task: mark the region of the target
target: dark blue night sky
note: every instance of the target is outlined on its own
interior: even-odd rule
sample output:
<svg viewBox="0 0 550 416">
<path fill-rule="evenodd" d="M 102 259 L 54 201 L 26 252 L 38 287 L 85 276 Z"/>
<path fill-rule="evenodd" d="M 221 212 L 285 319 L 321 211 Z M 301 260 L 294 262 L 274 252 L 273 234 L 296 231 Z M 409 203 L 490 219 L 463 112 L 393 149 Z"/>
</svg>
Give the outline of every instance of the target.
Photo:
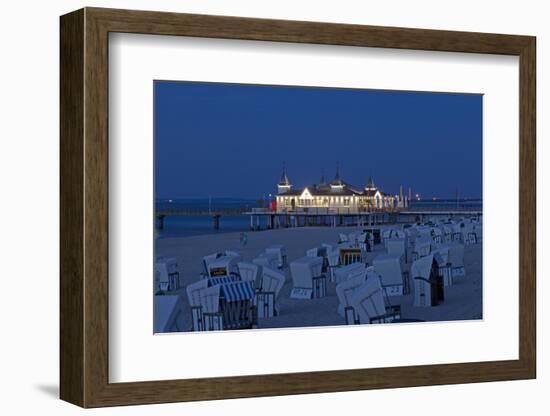
<svg viewBox="0 0 550 416">
<path fill-rule="evenodd" d="M 378 186 L 388 193 L 397 193 L 401 184 L 425 197 L 454 198 L 457 188 L 461 197 L 482 197 L 482 95 L 319 88 L 155 81 L 155 166 L 156 198 L 215 197 L 255 198 L 274 192 L 284 163 L 291 183 L 300 187 L 318 182 L 323 171 L 328 182 L 333 179 L 337 163 L 344 181 L 363 187 L 371 174 Z"/>
</svg>

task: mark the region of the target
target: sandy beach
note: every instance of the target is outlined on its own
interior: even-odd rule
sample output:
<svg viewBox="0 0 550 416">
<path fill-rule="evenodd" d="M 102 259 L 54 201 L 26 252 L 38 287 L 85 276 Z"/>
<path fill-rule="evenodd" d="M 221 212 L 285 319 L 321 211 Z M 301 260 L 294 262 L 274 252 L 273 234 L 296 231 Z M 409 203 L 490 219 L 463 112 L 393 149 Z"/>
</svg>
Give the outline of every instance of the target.
<svg viewBox="0 0 550 416">
<path fill-rule="evenodd" d="M 240 241 L 240 233 L 225 233 L 176 238 L 164 238 L 157 241 L 157 256 L 173 257 L 177 259 L 180 273 L 180 289 L 169 294 L 181 293 L 185 311 L 190 311 L 185 289 L 187 285 L 200 279 L 200 273 L 204 271 L 201 261 L 203 256 L 219 251 L 229 250 L 238 252 L 245 261 L 251 261 L 271 245 L 280 244 L 285 246 L 289 263 L 296 259 L 305 256 L 306 250 L 327 243 L 337 243 L 340 233 L 348 233 L 359 229 L 353 227 L 306 227 L 247 232 L 248 240 L 244 246 Z M 482 247 L 480 243 L 472 245 L 466 245 L 464 255 L 465 276 L 456 279 L 453 286 L 445 288 L 445 301 L 436 307 L 413 307 L 413 293 L 403 296 L 390 297 L 392 304 L 400 304 L 403 318 L 437 321 L 482 319 Z M 345 325 L 345 320 L 337 313 L 338 303 L 334 283 L 328 283 L 328 296 L 318 299 L 302 300 L 289 298 L 293 286 L 288 265 L 284 270 L 288 277 L 278 298 L 279 316 L 267 319 L 259 319 L 258 328 L 297 327 L 304 327 L 326 325 Z M 372 252 L 367 253 L 367 262 L 372 263 L 373 258 L 386 252 L 383 244 L 377 244 Z M 190 313 L 185 313 L 185 328 L 191 328 L 191 320 Z"/>
</svg>

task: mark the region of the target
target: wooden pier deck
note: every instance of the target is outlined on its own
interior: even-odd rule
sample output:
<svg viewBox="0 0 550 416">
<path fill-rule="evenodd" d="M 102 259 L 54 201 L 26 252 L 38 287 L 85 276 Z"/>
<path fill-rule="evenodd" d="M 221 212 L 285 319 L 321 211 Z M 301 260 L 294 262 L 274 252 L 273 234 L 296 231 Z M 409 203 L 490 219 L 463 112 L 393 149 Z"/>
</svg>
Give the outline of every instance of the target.
<svg viewBox="0 0 550 416">
<path fill-rule="evenodd" d="M 250 215 L 250 226 L 251 230 L 258 230 L 262 229 L 262 222 L 265 222 L 265 228 L 270 229 L 296 227 L 319 226 L 329 226 L 333 227 L 349 225 L 362 226 L 367 226 L 387 224 L 422 222 L 428 217 L 438 216 L 442 216 L 450 218 L 458 216 L 474 216 L 478 217 L 482 215 L 482 211 L 478 210 L 444 210 L 440 211 L 424 210 L 407 210 L 359 212 L 343 209 L 330 211 L 324 210 L 309 209 L 301 211 L 277 212 L 266 210 L 256 210 L 243 212 L 243 215 Z"/>
<path fill-rule="evenodd" d="M 213 229 L 219 229 L 221 216 L 249 215 L 250 219 L 250 229 L 255 230 L 315 226 L 329 226 L 333 227 L 349 225 L 366 226 L 388 224 L 422 222 L 426 217 L 441 216 L 449 217 L 464 216 L 481 216 L 483 211 L 477 210 L 402 210 L 386 211 L 382 210 L 366 212 L 359 212 L 348 209 L 312 209 L 281 212 L 275 212 L 269 209 L 256 208 L 251 210 L 240 208 L 227 208 L 213 211 L 201 208 L 169 208 L 155 211 L 157 229 L 164 229 L 164 221 L 167 216 L 211 216 Z"/>
<path fill-rule="evenodd" d="M 220 225 L 220 219 L 222 216 L 237 215 L 241 215 L 247 210 L 243 208 L 225 208 L 221 210 L 213 210 L 201 208 L 177 208 L 164 208 L 155 210 L 156 227 L 161 231 L 164 227 L 164 221 L 166 217 L 171 216 L 210 216 L 212 219 L 213 228 L 217 230 Z"/>
</svg>

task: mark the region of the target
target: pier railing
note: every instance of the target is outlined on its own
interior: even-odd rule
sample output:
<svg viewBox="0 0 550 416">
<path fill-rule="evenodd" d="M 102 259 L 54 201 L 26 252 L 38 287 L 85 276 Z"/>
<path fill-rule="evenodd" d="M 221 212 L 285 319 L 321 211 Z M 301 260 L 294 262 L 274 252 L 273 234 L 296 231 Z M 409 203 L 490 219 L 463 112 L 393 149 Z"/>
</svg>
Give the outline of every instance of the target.
<svg viewBox="0 0 550 416">
<path fill-rule="evenodd" d="M 360 209 L 349 207 L 331 208 L 315 207 L 303 208 L 287 209 L 280 209 L 276 211 L 269 210 L 259 211 L 248 211 L 247 214 L 252 213 L 257 214 L 266 213 L 284 215 L 367 215 L 373 213 L 390 213 L 394 212 L 397 213 L 403 209 L 391 208 L 387 207 L 378 209 Z"/>
</svg>

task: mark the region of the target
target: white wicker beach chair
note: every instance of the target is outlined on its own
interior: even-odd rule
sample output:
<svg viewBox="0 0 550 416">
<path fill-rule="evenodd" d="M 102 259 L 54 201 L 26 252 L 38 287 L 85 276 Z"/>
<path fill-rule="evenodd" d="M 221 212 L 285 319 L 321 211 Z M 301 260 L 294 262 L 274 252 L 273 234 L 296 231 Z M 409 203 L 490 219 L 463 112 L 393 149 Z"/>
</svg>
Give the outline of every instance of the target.
<svg viewBox="0 0 550 416">
<path fill-rule="evenodd" d="M 476 244 L 477 242 L 477 233 L 476 233 L 474 224 L 470 223 L 466 223 L 462 229 L 462 240 L 466 246 L 467 245 Z"/>
<path fill-rule="evenodd" d="M 350 279 L 359 274 L 363 273 L 365 270 L 365 264 L 360 262 L 352 263 L 348 265 L 342 266 L 335 268 L 334 273 L 334 283 L 338 284 L 345 281 Z"/>
<path fill-rule="evenodd" d="M 166 273 L 168 277 L 168 281 L 169 285 L 168 290 L 175 290 L 179 289 L 179 276 L 178 263 L 176 258 L 172 257 L 158 257 L 156 261 L 157 266 L 162 265 L 163 272 L 162 274 Z"/>
<path fill-rule="evenodd" d="M 417 258 L 419 258 L 424 257 L 430 254 L 433 241 L 430 237 L 417 237 L 415 241 L 414 249 L 414 253 L 415 253 Z M 415 260 L 415 258 L 412 259 Z"/>
<path fill-rule="evenodd" d="M 439 267 L 439 274 L 443 280 L 444 287 L 452 286 L 454 282 L 453 279 L 452 269 L 452 265 L 449 259 L 450 258 L 449 254 L 450 250 L 450 246 L 445 244 L 440 247 L 432 252 L 440 256 Z"/>
<path fill-rule="evenodd" d="M 311 257 L 317 257 L 318 255 L 319 249 L 316 247 L 311 249 L 306 250 L 306 256 Z"/>
<path fill-rule="evenodd" d="M 358 247 L 365 252 L 367 252 L 371 250 L 372 245 L 369 240 L 368 237 L 368 233 L 362 232 L 357 236 Z"/>
<path fill-rule="evenodd" d="M 403 256 L 405 263 L 408 263 L 407 252 L 407 244 L 406 239 L 392 239 L 388 241 L 386 246 L 388 254 L 398 256 Z"/>
<path fill-rule="evenodd" d="M 265 252 L 268 254 L 276 254 L 278 261 L 278 265 L 277 263 L 278 268 L 283 268 L 286 266 L 287 262 L 286 250 L 285 246 L 281 245 L 273 245 L 271 246 L 266 248 Z"/>
<path fill-rule="evenodd" d="M 275 253 L 268 253 L 264 252 L 252 260 L 253 263 L 260 266 L 265 267 L 263 266 L 268 267 L 276 269 L 279 267 L 279 258 L 277 254 Z"/>
<path fill-rule="evenodd" d="M 340 256 L 339 251 L 340 250 L 336 249 L 331 251 L 327 251 L 327 256 L 329 272 L 329 277 L 331 282 L 335 282 L 335 270 L 339 267 L 340 263 Z"/>
<path fill-rule="evenodd" d="M 381 283 L 387 296 L 400 296 L 409 292 L 408 276 L 405 275 L 402 268 L 402 256 L 398 255 L 384 254 L 376 257 L 373 261 L 373 267 L 380 277 Z"/>
<path fill-rule="evenodd" d="M 210 287 L 200 290 L 200 303 L 202 308 L 203 326 L 203 330 L 207 331 L 216 330 L 223 330 L 223 316 L 220 310 L 220 285 Z"/>
<path fill-rule="evenodd" d="M 254 283 L 254 287 L 259 282 L 261 267 L 257 264 L 246 262 L 238 262 L 237 265 L 239 273 L 240 279 L 242 281 L 249 281 Z"/>
<path fill-rule="evenodd" d="M 413 263 L 411 267 L 411 274 L 414 284 L 414 307 L 429 307 L 438 305 L 444 298 L 443 282 L 440 273 L 439 266 L 445 264 L 438 252 L 427 256 L 420 258 Z"/>
<path fill-rule="evenodd" d="M 286 276 L 283 272 L 267 267 L 263 267 L 262 272 L 262 281 L 261 288 L 256 295 L 256 301 L 258 314 L 258 318 L 269 318 L 279 313 L 276 305 L 276 301 L 281 289 L 286 281 Z"/>
<path fill-rule="evenodd" d="M 224 251 L 226 252 L 214 253 L 203 257 L 203 262 L 205 273 L 202 277 L 204 278 L 213 277 L 228 276 L 237 272 L 237 264 L 241 258 L 238 253 L 230 251 Z"/>
<path fill-rule="evenodd" d="M 451 264 L 453 277 L 463 277 L 466 273 L 464 265 L 464 244 L 454 243 L 456 244 L 449 244 L 449 256 L 448 260 Z"/>
<path fill-rule="evenodd" d="M 334 250 L 334 245 L 326 243 L 322 243 L 321 246 L 321 247 L 325 248 L 326 252 L 328 253 Z"/>
<path fill-rule="evenodd" d="M 367 273 L 365 268 L 361 272 L 353 277 L 339 283 L 336 287 L 337 296 L 339 300 L 338 313 L 344 317 L 347 325 L 358 324 L 358 318 L 352 305 L 351 306 L 351 301 L 354 291 L 358 288 L 365 282 Z"/>
<path fill-rule="evenodd" d="M 192 320 L 192 331 L 200 331 L 204 330 L 204 327 L 202 314 L 201 295 L 201 291 L 208 287 L 208 281 L 204 279 L 193 283 L 189 284 L 186 289 L 188 299 L 191 310 Z"/>
<path fill-rule="evenodd" d="M 170 288 L 170 280 L 167 265 L 164 263 L 158 263 L 156 264 L 157 280 L 157 286 L 156 290 L 159 291 L 168 291 Z"/>
<path fill-rule="evenodd" d="M 262 270 L 262 291 L 273 292 L 277 298 L 286 280 L 286 276 L 284 272 L 269 268 L 270 267 L 264 267 Z"/>
<path fill-rule="evenodd" d="M 373 276 L 368 278 L 361 286 L 354 290 L 350 302 L 358 318 L 359 324 L 389 323 L 401 317 L 400 306 L 387 304 L 385 294 L 379 278 Z"/>
<path fill-rule="evenodd" d="M 290 270 L 293 283 L 295 288 L 309 289 L 313 289 L 313 278 L 317 277 L 322 275 L 322 270 L 324 259 L 318 256 L 314 257 L 306 256 L 295 260 L 290 263 Z"/>
</svg>

